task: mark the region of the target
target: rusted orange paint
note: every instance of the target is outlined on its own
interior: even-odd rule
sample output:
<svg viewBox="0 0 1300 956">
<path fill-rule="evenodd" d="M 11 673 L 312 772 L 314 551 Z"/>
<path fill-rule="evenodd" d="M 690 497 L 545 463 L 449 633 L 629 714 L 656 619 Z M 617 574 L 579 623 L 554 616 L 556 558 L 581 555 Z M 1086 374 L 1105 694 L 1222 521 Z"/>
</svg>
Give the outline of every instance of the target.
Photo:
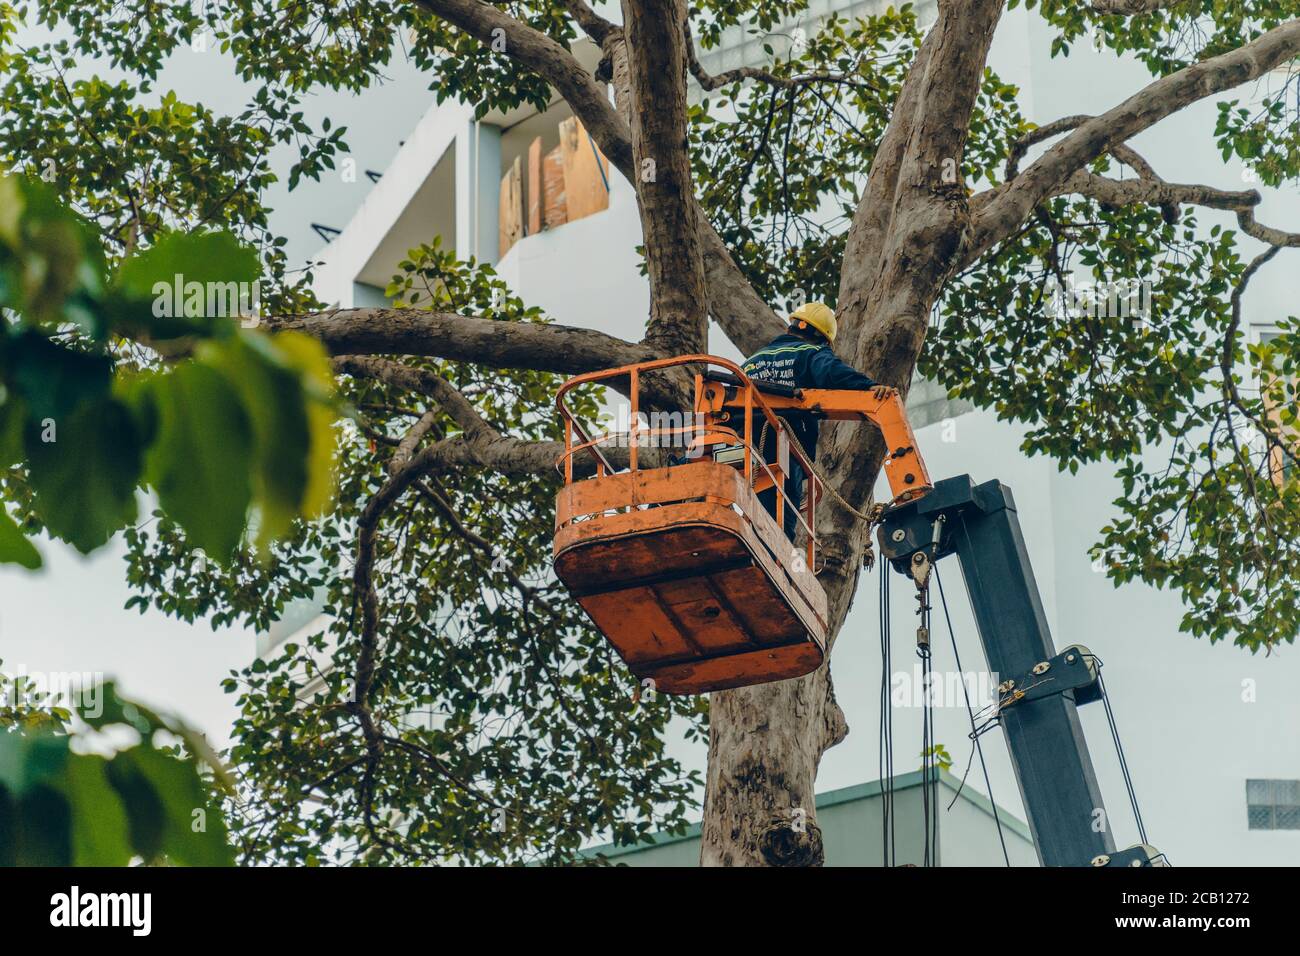
<svg viewBox="0 0 1300 956">
<path fill-rule="evenodd" d="M 640 471 L 573 483 L 562 490 L 557 503 L 557 530 L 554 546 L 556 572 L 638 679 L 650 679 L 664 693 L 694 693 L 802 675 L 821 663 L 825 641 L 826 596 L 814 576 L 791 561 L 792 546 L 734 468 L 706 461 L 671 468 Z M 707 661 L 733 661 L 737 669 L 698 667 Z M 789 648 L 807 645 L 797 654 Z"/>
<path fill-rule="evenodd" d="M 882 400 L 866 393 L 810 390 L 793 399 L 760 392 L 732 361 L 694 354 L 578 376 L 561 387 L 556 403 L 565 421 L 564 485 L 556 499 L 555 572 L 637 677 L 665 693 L 702 693 L 800 676 L 817 668 L 825 657 L 827 598 L 815 576 L 816 538 L 812 519 L 821 488 L 801 448 L 783 443 L 780 465 L 768 465 L 752 444 L 755 415 L 776 426 L 778 409 L 805 408 L 833 418 L 871 420 L 882 429 L 891 453 L 886 465 L 896 502 L 925 493 L 931 486 L 899 398 Z M 669 468 L 640 469 L 634 443 L 628 472 L 613 473 L 598 445 L 564 406 L 564 394 L 578 384 L 615 379 L 630 381 L 633 422 L 639 405 L 638 386 L 645 372 L 676 365 L 721 366 L 739 379 L 740 386 L 711 382 L 696 374 L 695 410 L 704 414 L 703 428 L 690 447 L 699 457 Z M 781 477 L 797 459 L 810 479 L 801 520 L 808 538 L 807 552 L 797 551 L 755 496 L 767 487 L 777 487 L 778 515 L 787 506 Z M 573 456 L 582 453 L 597 457 L 597 477 L 573 481 Z M 734 465 L 713 461 L 713 451 L 720 445 L 741 445 L 745 452 Z"/>
</svg>

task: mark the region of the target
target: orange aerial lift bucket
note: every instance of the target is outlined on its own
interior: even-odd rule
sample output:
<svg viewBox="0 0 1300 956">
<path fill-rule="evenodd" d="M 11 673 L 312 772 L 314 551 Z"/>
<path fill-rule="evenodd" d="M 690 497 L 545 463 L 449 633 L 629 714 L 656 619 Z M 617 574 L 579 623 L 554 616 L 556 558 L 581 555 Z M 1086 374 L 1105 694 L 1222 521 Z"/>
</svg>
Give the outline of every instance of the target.
<svg viewBox="0 0 1300 956">
<path fill-rule="evenodd" d="M 763 393 L 732 361 L 705 355 L 687 355 L 578 376 L 561 386 L 556 401 L 565 427 L 564 486 L 557 498 L 554 567 L 558 576 L 639 680 L 669 694 L 700 693 L 796 677 L 813 671 L 824 659 L 827 622 L 827 599 L 814 574 L 816 555 L 815 512 L 820 487 L 802 450 L 788 438 Z M 668 425 L 640 423 L 640 389 L 646 373 L 693 365 L 696 403 L 691 415 L 667 416 Z M 589 382 L 625 389 L 630 401 L 629 430 L 592 437 L 565 404 L 566 393 Z M 796 519 L 807 541 L 797 550 L 781 529 L 787 507 L 784 483 L 791 457 L 800 461 L 809 483 L 804 510 Z M 719 369 L 731 383 L 728 407 L 721 407 L 710 388 Z M 603 450 L 621 443 L 627 448 L 628 468 L 616 470 Z M 672 463 L 640 468 L 648 446 L 672 455 Z M 776 488 L 776 520 L 758 502 L 757 493 Z M 763 428 L 770 430 L 765 447 L 777 447 L 776 463 L 765 463 L 760 444 Z M 575 457 L 595 469 L 592 477 L 575 478 Z"/>
<path fill-rule="evenodd" d="M 712 355 L 687 355 L 577 376 L 560 388 L 556 401 L 565 426 L 564 487 L 557 498 L 554 570 L 637 677 L 668 693 L 699 693 L 801 676 L 818 667 L 824 656 L 827 621 L 826 597 L 814 574 L 816 554 L 815 514 L 821 487 L 803 450 L 788 438 L 776 413 L 798 411 L 838 420 L 870 421 L 879 428 L 887 446 L 884 468 L 896 506 L 926 494 L 933 488 L 897 391 L 793 389 L 749 379 L 736 364 Z M 694 366 L 694 407 L 690 416 L 667 416 L 667 425 L 640 424 L 640 388 L 646 375 L 679 366 Z M 625 391 L 630 400 L 630 429 L 592 438 L 565 403 L 565 395 L 577 386 L 599 382 Z M 797 550 L 781 530 L 788 502 L 783 485 L 793 456 L 809 480 L 803 513 L 795 513 L 806 542 Z M 643 469 L 639 449 L 647 445 L 679 452 L 670 463 Z M 626 470 L 615 469 L 601 448 L 623 442 L 628 449 Z M 775 520 L 759 503 L 757 494 L 775 487 Z M 575 456 L 594 467 L 594 476 L 575 480 Z M 766 463 L 763 448 L 775 448 L 775 462 Z"/>
</svg>

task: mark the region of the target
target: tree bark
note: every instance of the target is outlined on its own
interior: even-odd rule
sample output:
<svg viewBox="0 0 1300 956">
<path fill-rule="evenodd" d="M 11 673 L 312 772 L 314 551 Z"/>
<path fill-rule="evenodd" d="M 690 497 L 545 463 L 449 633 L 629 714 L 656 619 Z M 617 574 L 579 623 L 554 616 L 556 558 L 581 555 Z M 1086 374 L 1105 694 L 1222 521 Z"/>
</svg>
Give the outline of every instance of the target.
<svg viewBox="0 0 1300 956">
<path fill-rule="evenodd" d="M 907 78 L 895 111 L 851 227 L 842 271 L 839 311 L 843 349 L 869 375 L 906 393 L 922 346 L 930 312 L 970 224 L 964 184 L 944 172 L 959 169 L 970 117 L 991 38 L 1002 9 L 1001 0 L 946 1 Z M 804 678 L 710 695 L 710 742 L 701 859 L 703 865 L 820 865 L 824 860 L 815 808 L 815 776 L 822 753 L 845 738 L 848 727 L 834 696 L 828 657 L 848 612 L 858 583 L 868 531 L 859 519 L 830 501 L 819 517 L 818 532 L 830 618 L 827 664 Z M 828 428 L 819 445 L 819 461 L 844 498 L 858 506 L 868 502 L 886 450 L 874 428 Z"/>
<path fill-rule="evenodd" d="M 335 355 L 369 355 L 400 354 L 466 361 L 490 367 L 537 370 L 576 374 L 650 360 L 660 355 L 644 344 L 632 343 L 595 330 L 551 324 L 506 321 L 415 309 L 365 308 L 336 310 L 299 316 L 264 317 L 261 324 L 271 331 L 294 330 L 315 336 Z"/>
<path fill-rule="evenodd" d="M 815 781 L 821 754 L 845 737 L 848 727 L 834 697 L 828 668 L 824 667 L 806 677 L 734 691 L 715 693 L 710 696 L 710 732 L 706 806 L 703 818 L 701 864 L 705 866 L 789 866 L 822 865 L 825 854 L 815 809 Z"/>
<path fill-rule="evenodd" d="M 645 342 L 671 355 L 705 351 L 707 344 L 708 299 L 698 226 L 699 211 L 694 198 L 687 135 L 685 24 L 686 0 L 622 0 L 631 95 L 631 123 L 635 184 L 651 294 L 651 307 Z"/>
</svg>

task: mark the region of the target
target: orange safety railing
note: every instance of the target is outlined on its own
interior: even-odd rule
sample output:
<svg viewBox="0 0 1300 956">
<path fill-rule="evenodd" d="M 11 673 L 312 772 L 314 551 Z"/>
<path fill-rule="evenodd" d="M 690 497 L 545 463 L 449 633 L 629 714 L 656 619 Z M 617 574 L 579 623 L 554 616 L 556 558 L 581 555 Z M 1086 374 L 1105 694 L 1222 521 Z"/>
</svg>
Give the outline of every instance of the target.
<svg viewBox="0 0 1300 956">
<path fill-rule="evenodd" d="M 797 524 L 807 533 L 807 568 L 815 569 L 816 545 L 816 506 L 822 490 L 807 456 L 797 441 L 790 440 L 776 413 L 757 386 L 734 361 L 706 354 L 692 354 L 634 364 L 580 375 L 565 382 L 557 392 L 556 406 L 563 420 L 565 450 L 556 463 L 562 468 L 566 486 L 574 482 L 574 457 L 584 452 L 595 460 L 596 479 L 618 472 L 600 447 L 627 435 L 628 471 L 639 470 L 638 446 L 642 440 L 695 433 L 684 449 L 702 456 L 675 467 L 685 468 L 701 461 L 711 461 L 714 447 L 721 444 L 743 448 L 743 472 L 747 485 L 756 492 L 766 489 L 769 480 L 776 493 L 775 512 L 777 527 L 784 530 L 784 511 L 789 505 L 783 482 L 790 470 L 782 464 L 791 455 L 799 462 L 809 483 L 802 513 L 796 509 Z M 694 423 L 678 427 L 642 427 L 640 389 L 643 374 L 682 365 L 699 365 L 724 369 L 737 379 L 738 400 L 743 407 L 743 426 L 739 429 L 726 426 L 731 413 L 709 410 L 705 402 L 704 371 L 695 372 Z M 609 432 L 593 438 L 565 403 L 566 394 L 580 385 L 606 383 L 620 379 L 628 379 L 629 431 Z M 769 464 L 754 443 L 756 411 L 773 431 L 778 443 L 777 461 Z"/>
</svg>

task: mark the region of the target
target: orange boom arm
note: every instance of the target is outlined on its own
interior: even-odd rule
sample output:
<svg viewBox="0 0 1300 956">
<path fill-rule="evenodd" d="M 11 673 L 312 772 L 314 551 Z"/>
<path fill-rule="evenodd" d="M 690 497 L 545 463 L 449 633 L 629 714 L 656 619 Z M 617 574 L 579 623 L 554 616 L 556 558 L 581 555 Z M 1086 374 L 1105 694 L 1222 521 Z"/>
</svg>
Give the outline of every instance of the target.
<svg viewBox="0 0 1300 956">
<path fill-rule="evenodd" d="M 773 411 L 802 410 L 833 420 L 871 421 L 881 432 L 886 445 L 885 472 L 895 504 L 918 498 L 932 489 L 932 483 L 922 459 L 900 395 L 894 389 L 885 399 L 877 398 L 873 391 L 817 389 L 769 389 L 756 380 L 765 402 Z M 702 403 L 705 410 L 717 413 L 742 411 L 736 386 L 726 382 L 705 381 Z"/>
</svg>

